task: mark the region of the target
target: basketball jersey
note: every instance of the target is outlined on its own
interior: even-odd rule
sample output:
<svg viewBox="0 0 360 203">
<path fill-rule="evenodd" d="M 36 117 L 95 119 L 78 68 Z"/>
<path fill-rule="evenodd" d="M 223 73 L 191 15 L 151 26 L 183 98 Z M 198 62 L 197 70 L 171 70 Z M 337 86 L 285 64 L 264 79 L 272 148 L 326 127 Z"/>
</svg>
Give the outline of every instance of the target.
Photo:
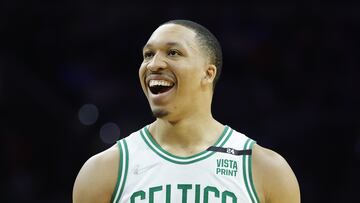
<svg viewBox="0 0 360 203">
<path fill-rule="evenodd" d="M 154 139 L 146 126 L 140 130 L 118 141 L 118 145 L 120 153 L 120 158 L 117 183 L 111 201 L 113 203 L 226 203 L 260 203 L 252 179 L 252 160 L 251 151 L 255 141 L 236 131 L 226 125 L 221 135 L 215 144 L 207 150 L 192 156 L 186 157 L 176 156 L 164 150 Z"/>
</svg>

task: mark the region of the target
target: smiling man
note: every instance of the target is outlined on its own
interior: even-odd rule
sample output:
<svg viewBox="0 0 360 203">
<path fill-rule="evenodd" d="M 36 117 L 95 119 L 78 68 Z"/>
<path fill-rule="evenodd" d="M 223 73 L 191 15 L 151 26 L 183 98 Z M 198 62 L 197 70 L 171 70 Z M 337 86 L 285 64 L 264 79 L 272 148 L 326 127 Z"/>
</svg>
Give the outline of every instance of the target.
<svg viewBox="0 0 360 203">
<path fill-rule="evenodd" d="M 81 169 L 75 182 L 73 192 L 73 202 L 78 203 L 138 202 L 159 203 L 236 203 L 300 203 L 299 187 L 295 175 L 287 163 L 279 154 L 258 145 L 251 139 L 228 126 L 222 124 L 214 119 L 211 112 L 212 98 L 216 82 L 219 78 L 222 66 L 222 54 L 220 45 L 214 36 L 204 27 L 191 21 L 182 20 L 168 21 L 156 29 L 153 33 L 143 49 L 143 61 L 139 70 L 139 76 L 142 88 L 149 102 L 151 109 L 157 120 L 138 131 L 121 140 L 111 148 L 90 158 Z"/>
</svg>

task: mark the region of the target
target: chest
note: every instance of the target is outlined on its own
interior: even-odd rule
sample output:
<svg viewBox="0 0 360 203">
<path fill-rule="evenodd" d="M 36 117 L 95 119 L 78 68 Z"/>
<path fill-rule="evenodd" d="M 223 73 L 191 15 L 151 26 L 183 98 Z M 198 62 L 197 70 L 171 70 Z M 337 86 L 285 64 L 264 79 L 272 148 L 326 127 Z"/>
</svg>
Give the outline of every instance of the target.
<svg viewBox="0 0 360 203">
<path fill-rule="evenodd" d="M 129 157 L 129 170 L 124 192 L 123 198 L 131 202 L 164 202 L 168 203 L 173 202 L 238 202 L 241 197 L 242 190 L 240 182 L 243 180 L 242 175 L 242 161 L 239 157 L 226 154 L 213 154 L 202 159 L 194 159 L 193 162 L 181 163 L 171 159 L 165 159 L 159 156 L 155 156 L 145 149 L 142 153 L 138 151 L 136 157 Z"/>
</svg>

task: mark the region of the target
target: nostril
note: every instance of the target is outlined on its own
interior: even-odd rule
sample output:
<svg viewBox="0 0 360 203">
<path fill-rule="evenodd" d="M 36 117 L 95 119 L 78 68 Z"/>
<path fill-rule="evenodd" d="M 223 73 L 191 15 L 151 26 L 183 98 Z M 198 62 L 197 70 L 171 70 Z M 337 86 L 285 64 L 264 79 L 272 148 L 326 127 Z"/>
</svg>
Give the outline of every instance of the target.
<svg viewBox="0 0 360 203">
<path fill-rule="evenodd" d="M 156 71 L 160 70 L 165 69 L 167 65 L 166 62 L 161 59 L 162 58 L 156 57 L 154 56 L 152 60 L 148 63 L 147 68 L 148 69 L 152 71 Z"/>
</svg>

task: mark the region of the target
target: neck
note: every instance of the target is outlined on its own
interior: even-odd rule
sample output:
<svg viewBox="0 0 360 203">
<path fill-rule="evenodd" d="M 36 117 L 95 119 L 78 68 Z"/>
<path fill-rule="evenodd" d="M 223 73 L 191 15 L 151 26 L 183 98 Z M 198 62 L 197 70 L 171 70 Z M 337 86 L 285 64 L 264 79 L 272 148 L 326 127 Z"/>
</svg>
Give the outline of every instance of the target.
<svg viewBox="0 0 360 203">
<path fill-rule="evenodd" d="M 158 119 L 150 125 L 150 131 L 156 141 L 162 146 L 167 146 L 183 148 L 190 148 L 193 146 L 204 146 L 202 147 L 211 146 L 217 140 L 224 128 L 222 124 L 215 120 L 210 113 L 204 114 L 198 113 L 187 117 L 186 119 L 182 119 L 176 122 L 170 122 L 166 120 L 162 119 Z"/>
</svg>

